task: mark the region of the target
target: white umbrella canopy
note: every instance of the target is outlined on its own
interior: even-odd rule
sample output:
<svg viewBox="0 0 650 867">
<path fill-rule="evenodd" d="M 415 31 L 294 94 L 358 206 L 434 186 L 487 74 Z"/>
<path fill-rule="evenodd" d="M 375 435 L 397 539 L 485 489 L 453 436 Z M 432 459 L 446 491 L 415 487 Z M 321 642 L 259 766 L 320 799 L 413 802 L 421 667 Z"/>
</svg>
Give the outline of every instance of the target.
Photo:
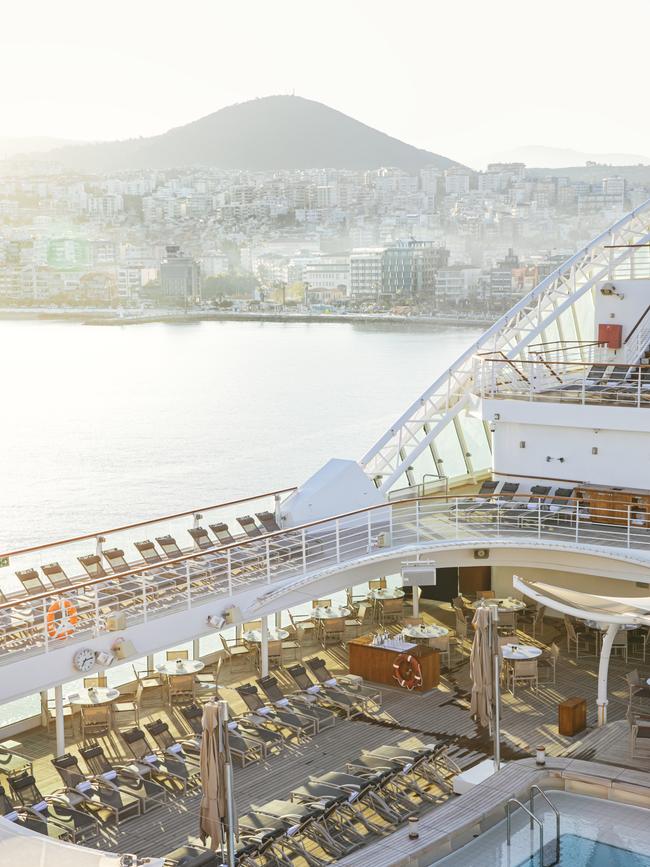
<svg viewBox="0 0 650 867">
<path fill-rule="evenodd" d="M 489 625 L 490 613 L 488 608 L 482 606 L 477 608 L 472 622 L 475 630 L 470 657 L 470 676 L 472 681 L 471 702 L 471 713 L 481 726 L 487 726 L 492 718 L 493 686 L 492 661 L 491 649 L 489 645 Z"/>
<path fill-rule="evenodd" d="M 220 723 L 217 705 L 208 703 L 204 707 L 202 722 L 203 730 L 200 753 L 201 784 L 203 793 L 200 805 L 199 818 L 199 827 L 200 837 L 205 846 L 210 839 L 210 848 L 216 850 L 225 842 L 224 829 L 227 815 L 225 766 L 226 758 L 224 750 L 220 748 Z"/>
</svg>

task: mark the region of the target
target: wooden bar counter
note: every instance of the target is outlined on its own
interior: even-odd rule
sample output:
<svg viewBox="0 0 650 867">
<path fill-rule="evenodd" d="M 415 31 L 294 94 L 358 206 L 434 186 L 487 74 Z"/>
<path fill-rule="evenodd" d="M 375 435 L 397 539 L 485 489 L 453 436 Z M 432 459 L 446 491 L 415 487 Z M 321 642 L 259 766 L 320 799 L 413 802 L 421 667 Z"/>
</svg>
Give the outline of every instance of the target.
<svg viewBox="0 0 650 867">
<path fill-rule="evenodd" d="M 349 657 L 349 669 L 351 674 L 358 675 L 370 682 L 396 686 L 398 685 L 394 677 L 393 665 L 400 653 L 392 649 L 372 645 L 372 636 L 364 636 L 348 641 Z M 426 645 L 419 644 L 404 653 L 417 657 L 421 667 L 422 677 L 422 683 L 414 691 L 426 692 L 438 686 L 440 675 L 440 652 Z"/>
</svg>

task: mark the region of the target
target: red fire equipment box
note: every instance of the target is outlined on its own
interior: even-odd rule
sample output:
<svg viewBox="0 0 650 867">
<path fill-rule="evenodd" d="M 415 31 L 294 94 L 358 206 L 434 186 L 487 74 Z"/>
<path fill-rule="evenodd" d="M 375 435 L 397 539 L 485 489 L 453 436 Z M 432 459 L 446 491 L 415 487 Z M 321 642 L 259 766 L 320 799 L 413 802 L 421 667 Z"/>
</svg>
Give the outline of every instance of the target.
<svg viewBox="0 0 650 867">
<path fill-rule="evenodd" d="M 622 324 L 599 323 L 598 328 L 598 342 L 606 344 L 611 349 L 620 349 L 622 345 Z"/>
</svg>

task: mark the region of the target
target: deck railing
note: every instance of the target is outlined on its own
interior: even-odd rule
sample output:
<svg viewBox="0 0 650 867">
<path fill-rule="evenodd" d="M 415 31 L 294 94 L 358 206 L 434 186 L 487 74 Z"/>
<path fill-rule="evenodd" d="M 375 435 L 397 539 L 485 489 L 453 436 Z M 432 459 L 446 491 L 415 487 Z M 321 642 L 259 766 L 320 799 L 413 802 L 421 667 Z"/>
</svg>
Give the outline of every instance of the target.
<svg viewBox="0 0 650 867">
<path fill-rule="evenodd" d="M 459 498 L 447 501 L 444 497 L 410 499 L 364 509 L 268 534 L 199 552 L 193 550 L 154 564 L 140 563 L 119 575 L 92 579 L 76 576 L 68 589 L 20 595 L 0 604 L 0 666 L 28 654 L 48 652 L 67 643 L 159 619 L 212 601 L 217 615 L 236 592 L 255 588 L 259 599 L 282 592 L 285 586 L 362 564 L 370 558 L 381 559 L 457 543 L 480 547 L 497 540 L 529 541 L 550 539 L 573 546 L 608 547 L 650 552 L 650 517 L 639 504 L 611 502 L 591 508 L 582 500 L 573 498 L 536 501 L 528 496 L 507 499 Z"/>
<path fill-rule="evenodd" d="M 596 363 L 580 361 L 550 361 L 546 359 L 511 361 L 492 355 L 477 357 L 474 381 L 474 392 L 484 399 L 509 399 L 539 402 L 605 405 L 635 407 L 650 407 L 650 365 L 643 365 L 605 361 Z"/>
</svg>

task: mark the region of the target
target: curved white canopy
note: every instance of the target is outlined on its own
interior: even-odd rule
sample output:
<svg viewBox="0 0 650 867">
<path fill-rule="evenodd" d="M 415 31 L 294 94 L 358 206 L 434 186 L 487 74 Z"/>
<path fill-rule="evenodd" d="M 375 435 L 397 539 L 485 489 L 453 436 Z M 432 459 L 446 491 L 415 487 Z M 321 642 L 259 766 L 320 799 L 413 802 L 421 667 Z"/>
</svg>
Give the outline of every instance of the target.
<svg viewBox="0 0 650 867">
<path fill-rule="evenodd" d="M 641 626 L 650 626 L 650 596 L 619 596 L 587 593 L 573 589 L 522 578 L 513 574 L 513 586 L 525 595 L 546 606 L 578 618 L 610 624 L 637 624 Z"/>
</svg>

